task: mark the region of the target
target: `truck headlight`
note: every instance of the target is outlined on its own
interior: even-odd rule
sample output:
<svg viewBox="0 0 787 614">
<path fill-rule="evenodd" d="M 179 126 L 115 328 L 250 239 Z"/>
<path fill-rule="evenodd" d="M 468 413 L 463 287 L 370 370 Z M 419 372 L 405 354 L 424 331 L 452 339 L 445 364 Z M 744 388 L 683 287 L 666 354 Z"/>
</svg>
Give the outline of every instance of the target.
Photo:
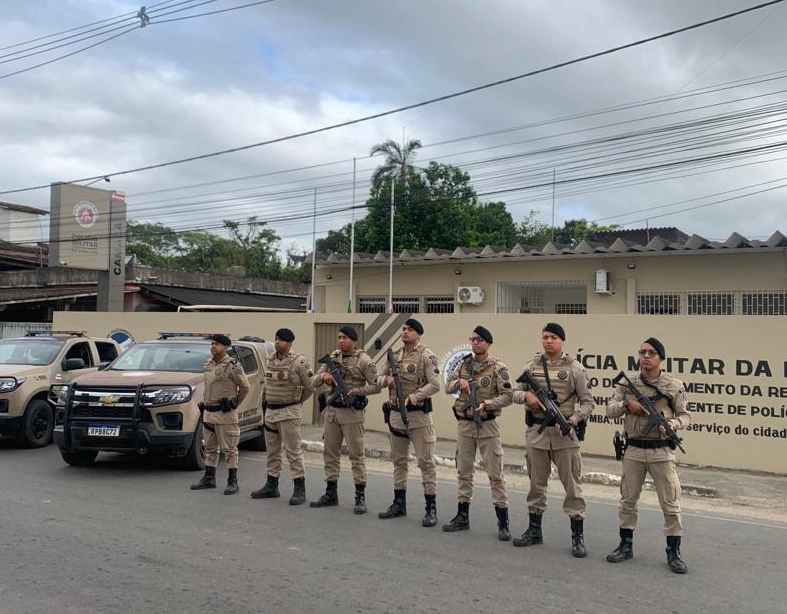
<svg viewBox="0 0 787 614">
<path fill-rule="evenodd" d="M 154 392 L 151 400 L 152 406 L 157 406 L 175 404 L 179 404 L 188 401 L 192 393 L 192 389 L 187 386 L 183 386 L 179 387 L 165 388 Z"/>
<path fill-rule="evenodd" d="M 0 377 L 0 393 L 7 393 L 11 392 L 15 390 L 25 382 L 26 378 L 24 377 L 19 378 L 11 377 Z"/>
</svg>

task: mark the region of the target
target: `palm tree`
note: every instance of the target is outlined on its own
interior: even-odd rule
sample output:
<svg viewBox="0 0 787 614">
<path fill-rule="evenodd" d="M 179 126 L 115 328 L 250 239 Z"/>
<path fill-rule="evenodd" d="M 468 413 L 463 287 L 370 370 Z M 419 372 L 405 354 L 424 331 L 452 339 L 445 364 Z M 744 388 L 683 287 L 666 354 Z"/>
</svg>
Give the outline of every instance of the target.
<svg viewBox="0 0 787 614">
<path fill-rule="evenodd" d="M 385 162 L 376 168 L 372 176 L 372 185 L 379 186 L 383 179 L 392 177 L 404 182 L 408 175 L 416 170 L 412 163 L 417 155 L 417 150 L 423 146 L 419 139 L 412 139 L 403 144 L 389 139 L 384 142 L 373 146 L 370 152 L 370 156 L 381 153 L 385 155 Z"/>
</svg>

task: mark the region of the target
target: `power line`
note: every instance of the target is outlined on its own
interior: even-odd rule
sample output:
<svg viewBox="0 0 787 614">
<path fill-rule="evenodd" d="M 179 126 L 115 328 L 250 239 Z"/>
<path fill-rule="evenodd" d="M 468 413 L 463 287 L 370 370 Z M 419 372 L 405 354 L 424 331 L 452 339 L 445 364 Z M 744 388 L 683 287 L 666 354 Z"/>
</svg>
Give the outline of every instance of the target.
<svg viewBox="0 0 787 614">
<path fill-rule="evenodd" d="M 81 183 L 107 176 L 115 177 L 140 172 L 201 160 L 295 139 L 361 123 L 463 96 L 520 80 L 629 49 L 726 20 L 784 2 L 784 0 L 772 0 L 767 2 L 650 37 L 538 69 L 518 75 L 394 109 L 331 125 L 260 142 L 219 151 L 120 171 L 103 173 L 99 175 L 74 180 L 69 183 Z M 49 184 L 27 188 L 0 192 L 1 195 L 48 187 Z"/>
</svg>

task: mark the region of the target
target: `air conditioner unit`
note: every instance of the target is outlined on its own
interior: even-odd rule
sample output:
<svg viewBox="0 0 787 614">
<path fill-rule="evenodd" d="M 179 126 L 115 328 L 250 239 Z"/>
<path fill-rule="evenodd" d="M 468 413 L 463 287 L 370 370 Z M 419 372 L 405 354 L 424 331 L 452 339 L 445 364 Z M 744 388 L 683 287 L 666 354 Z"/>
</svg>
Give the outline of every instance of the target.
<svg viewBox="0 0 787 614">
<path fill-rule="evenodd" d="M 609 277 L 609 271 L 604 269 L 600 269 L 595 271 L 595 292 L 599 294 L 611 294 L 611 287 Z"/>
<path fill-rule="evenodd" d="M 484 294 L 483 289 L 477 286 L 459 286 L 457 289 L 457 302 L 460 304 L 466 304 L 477 305 L 482 303 L 484 299 Z"/>
</svg>

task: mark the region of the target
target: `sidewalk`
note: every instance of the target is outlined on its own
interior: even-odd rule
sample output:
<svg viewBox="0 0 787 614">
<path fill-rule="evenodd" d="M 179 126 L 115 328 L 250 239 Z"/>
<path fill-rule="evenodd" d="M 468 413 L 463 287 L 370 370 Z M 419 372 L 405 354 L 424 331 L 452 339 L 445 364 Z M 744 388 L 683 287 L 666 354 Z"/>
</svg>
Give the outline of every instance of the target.
<svg viewBox="0 0 787 614">
<path fill-rule="evenodd" d="M 679 472 L 684 496 L 727 499 L 734 505 L 758 507 L 776 507 L 787 508 L 787 475 L 778 475 L 710 468 L 699 468 L 680 465 Z M 583 482 L 618 487 L 620 483 L 621 462 L 611 458 L 583 455 Z M 390 459 L 389 437 L 387 432 L 366 431 L 366 456 L 372 458 Z M 505 472 L 513 474 L 526 474 L 525 447 L 504 446 Z M 320 454 L 323 450 L 321 425 L 303 425 L 302 432 L 305 450 Z M 455 467 L 455 441 L 442 439 L 436 442 L 435 455 L 438 465 Z M 648 476 L 645 487 L 652 489 L 652 482 Z M 553 471 L 553 480 L 557 476 Z"/>
</svg>

